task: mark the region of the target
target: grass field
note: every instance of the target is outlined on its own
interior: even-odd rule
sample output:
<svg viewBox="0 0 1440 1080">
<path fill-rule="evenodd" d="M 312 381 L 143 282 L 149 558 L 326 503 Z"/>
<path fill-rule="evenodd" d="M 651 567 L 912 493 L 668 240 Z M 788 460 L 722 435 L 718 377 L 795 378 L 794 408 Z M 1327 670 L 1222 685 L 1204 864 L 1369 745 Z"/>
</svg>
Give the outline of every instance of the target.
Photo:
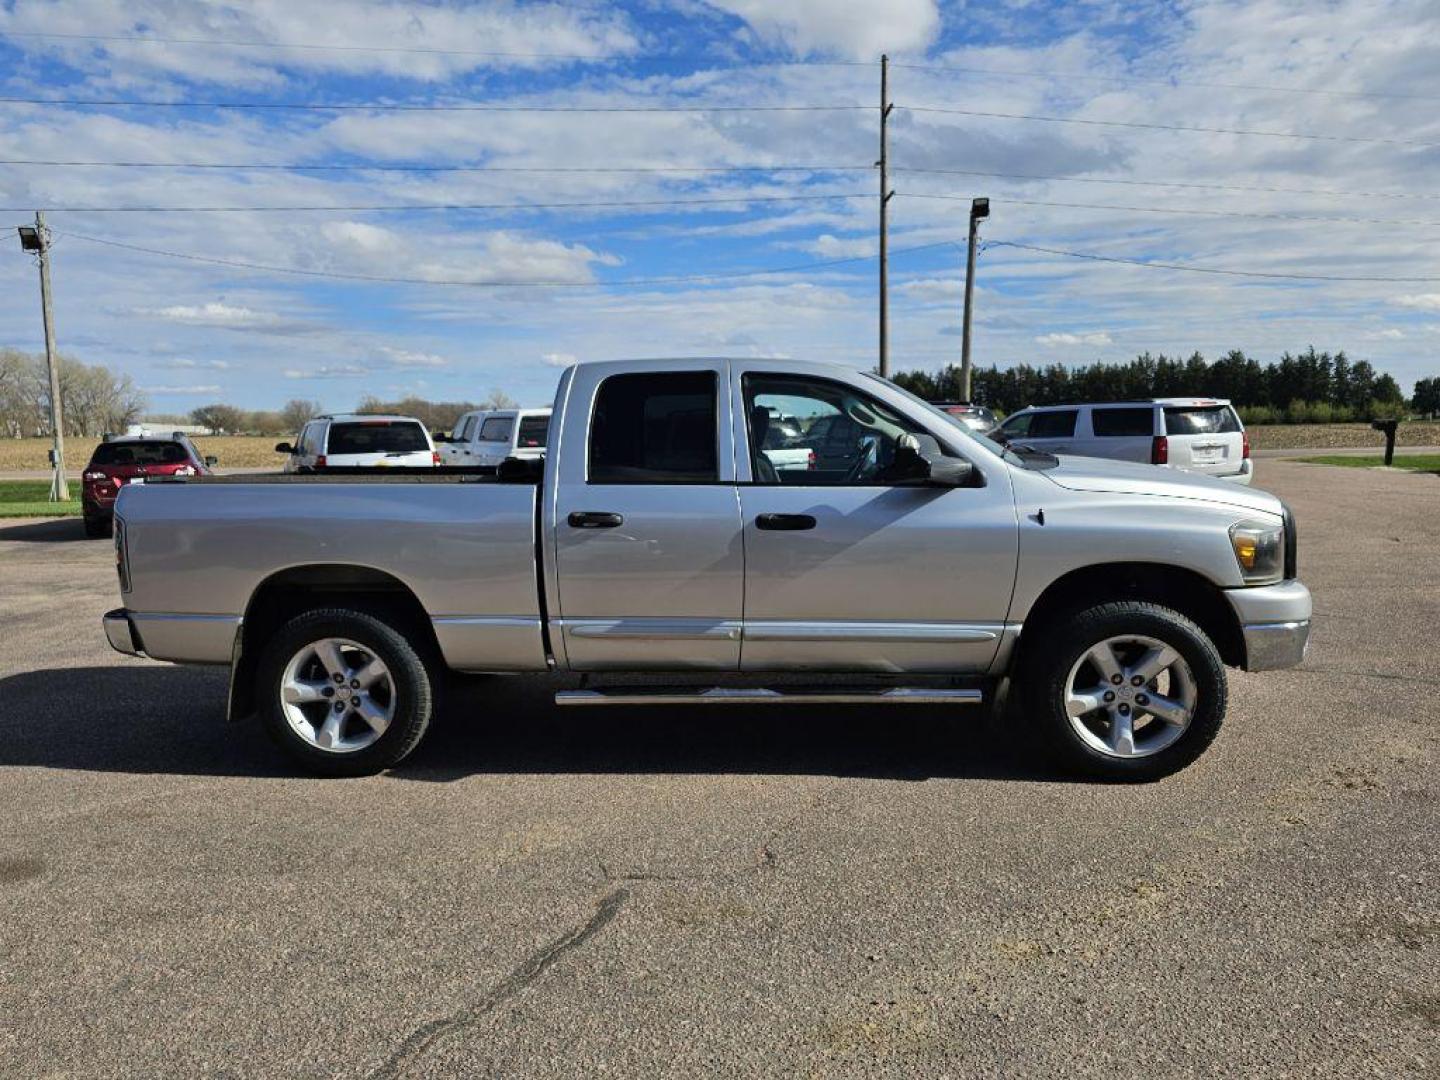
<svg viewBox="0 0 1440 1080">
<path fill-rule="evenodd" d="M 275 453 L 273 449 L 277 442 L 288 441 L 288 437 L 274 436 L 221 436 L 217 437 L 195 437 L 194 441 L 203 454 L 219 457 L 219 466 L 229 468 L 279 468 L 284 462 L 283 456 Z M 49 439 L 28 438 L 24 439 L 0 439 L 0 471 L 48 469 Z M 65 448 L 66 464 L 69 469 L 81 469 L 89 460 L 98 440 L 73 438 L 67 439 Z"/>
<path fill-rule="evenodd" d="M 1384 466 L 1383 455 L 1367 456 L 1358 456 L 1322 455 L 1298 459 L 1303 463 L 1332 465 L 1359 468 L 1372 468 Z M 1393 459 L 1392 466 L 1396 468 L 1417 471 L 1440 473 L 1440 455 L 1397 455 Z"/>
<path fill-rule="evenodd" d="M 71 501 L 63 503 L 53 503 L 48 500 L 50 481 L 36 481 L 0 481 L 0 518 L 33 517 L 59 517 L 78 516 L 82 513 L 78 485 L 70 484 Z"/>
</svg>

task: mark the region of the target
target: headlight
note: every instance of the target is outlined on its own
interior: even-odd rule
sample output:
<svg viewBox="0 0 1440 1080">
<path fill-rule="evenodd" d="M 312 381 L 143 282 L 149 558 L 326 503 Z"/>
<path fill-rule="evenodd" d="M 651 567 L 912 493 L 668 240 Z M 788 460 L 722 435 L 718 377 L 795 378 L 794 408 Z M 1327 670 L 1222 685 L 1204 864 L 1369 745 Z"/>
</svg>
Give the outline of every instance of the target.
<svg viewBox="0 0 1440 1080">
<path fill-rule="evenodd" d="M 1231 526 L 1229 533 L 1231 544 L 1244 581 L 1249 585 L 1274 583 L 1281 581 L 1284 571 L 1284 526 L 1243 522 Z"/>
</svg>

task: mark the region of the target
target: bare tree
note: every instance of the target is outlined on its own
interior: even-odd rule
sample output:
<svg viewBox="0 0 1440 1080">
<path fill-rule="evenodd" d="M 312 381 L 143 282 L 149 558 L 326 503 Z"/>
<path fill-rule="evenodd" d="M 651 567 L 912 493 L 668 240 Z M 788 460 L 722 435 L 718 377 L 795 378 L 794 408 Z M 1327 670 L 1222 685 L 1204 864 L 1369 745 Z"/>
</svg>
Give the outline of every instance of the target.
<svg viewBox="0 0 1440 1080">
<path fill-rule="evenodd" d="M 518 407 L 518 401 L 512 398 L 501 389 L 495 388 L 481 404 L 480 408 L 491 409 L 509 409 Z"/>
<path fill-rule="evenodd" d="M 284 430 L 294 432 L 298 432 L 305 424 L 323 411 L 321 403 L 317 401 L 300 399 L 292 399 L 286 403 L 280 413 L 281 423 Z"/>
<path fill-rule="evenodd" d="M 215 435 L 235 431 L 243 426 L 244 414 L 237 407 L 221 403 L 214 403 L 191 410 L 192 423 L 205 427 L 210 434 Z"/>
</svg>

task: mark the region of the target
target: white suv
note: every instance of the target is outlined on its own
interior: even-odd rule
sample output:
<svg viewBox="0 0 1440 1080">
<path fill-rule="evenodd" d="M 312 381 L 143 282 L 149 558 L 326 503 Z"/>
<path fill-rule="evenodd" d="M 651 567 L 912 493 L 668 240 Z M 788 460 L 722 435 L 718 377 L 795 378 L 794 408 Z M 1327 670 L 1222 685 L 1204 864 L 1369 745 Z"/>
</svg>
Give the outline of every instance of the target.
<svg viewBox="0 0 1440 1080">
<path fill-rule="evenodd" d="M 335 468 L 376 467 L 433 467 L 441 463 L 429 433 L 420 421 L 410 417 L 355 414 L 316 417 L 303 427 L 294 445 L 282 442 L 275 447 L 276 452 L 289 454 L 284 470 L 288 473 L 308 473 Z"/>
<path fill-rule="evenodd" d="M 1042 451 L 1167 465 L 1244 484 L 1252 482 L 1253 468 L 1248 434 L 1229 400 L 1208 398 L 1162 398 L 1147 401 L 1028 407 L 1011 415 L 997 429 L 1000 441 L 1031 446 Z"/>
<path fill-rule="evenodd" d="M 551 407 L 528 409 L 501 409 L 464 414 L 457 423 L 451 442 L 445 445 L 442 453 L 447 465 L 464 466 L 492 472 L 507 458 L 543 458 L 547 441 Z"/>
</svg>

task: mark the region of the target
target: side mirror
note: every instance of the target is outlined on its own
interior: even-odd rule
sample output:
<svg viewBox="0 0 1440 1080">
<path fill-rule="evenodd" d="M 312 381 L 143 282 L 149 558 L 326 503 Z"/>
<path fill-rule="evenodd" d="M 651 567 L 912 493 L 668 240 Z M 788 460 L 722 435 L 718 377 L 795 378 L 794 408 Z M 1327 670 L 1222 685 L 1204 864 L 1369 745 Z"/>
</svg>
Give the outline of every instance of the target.
<svg viewBox="0 0 1440 1080">
<path fill-rule="evenodd" d="M 208 455 L 204 458 L 204 462 L 207 467 L 215 467 L 218 463 L 218 457 L 213 455 Z"/>
<path fill-rule="evenodd" d="M 280 442 L 274 448 L 275 453 L 289 454 L 294 454 L 295 450 L 291 444 L 287 442 Z"/>
<path fill-rule="evenodd" d="M 929 435 L 916 435 L 907 433 L 898 439 L 892 462 L 885 471 L 884 479 L 892 483 L 934 486 L 957 487 L 967 484 L 975 471 L 970 462 L 957 458 L 947 457 L 942 454 L 938 441 Z"/>
</svg>

